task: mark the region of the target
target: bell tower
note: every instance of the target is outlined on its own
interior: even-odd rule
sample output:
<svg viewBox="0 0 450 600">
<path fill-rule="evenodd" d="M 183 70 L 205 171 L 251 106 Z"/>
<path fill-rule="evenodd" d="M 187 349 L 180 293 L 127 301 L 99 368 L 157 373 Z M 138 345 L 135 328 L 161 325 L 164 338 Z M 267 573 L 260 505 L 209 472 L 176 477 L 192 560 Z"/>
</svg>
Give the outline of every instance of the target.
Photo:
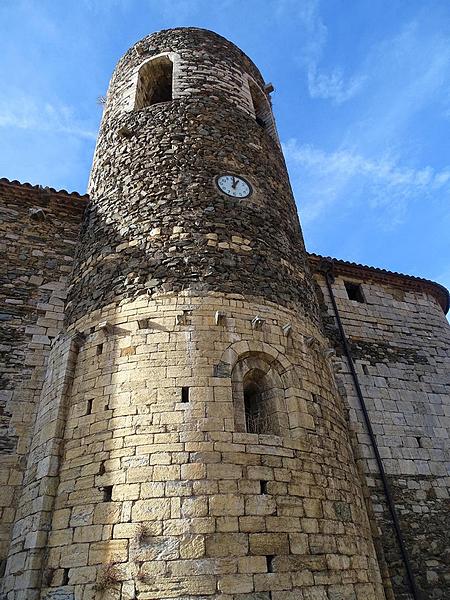
<svg viewBox="0 0 450 600">
<path fill-rule="evenodd" d="M 302 309 L 313 323 L 317 323 L 317 312 L 307 268 L 303 240 L 271 109 L 270 97 L 261 75 L 251 61 L 235 46 L 218 35 L 198 29 L 177 29 L 158 33 L 142 40 L 121 59 L 111 81 L 94 159 L 89 188 L 91 203 L 84 230 L 69 310 L 70 322 L 109 303 L 146 294 L 150 297 L 158 293 L 236 293 Z"/>
<path fill-rule="evenodd" d="M 239 48 L 213 32 L 192 27 L 157 32 L 134 45 L 118 63 L 109 87 L 89 185 L 90 196 L 67 304 L 67 331 L 54 348 L 47 397 L 61 424 L 53 433 L 54 447 L 35 441 L 41 461 L 51 456 L 52 491 L 40 522 L 49 552 L 42 551 L 42 538 L 32 548 L 35 576 L 28 578 L 23 598 L 96 598 L 266 600 L 330 599 L 383 600 L 384 595 L 361 487 L 350 444 L 344 408 L 336 388 L 296 210 L 272 112 L 268 87 L 254 64 Z M 41 424 L 49 413 L 41 410 Z"/>
</svg>

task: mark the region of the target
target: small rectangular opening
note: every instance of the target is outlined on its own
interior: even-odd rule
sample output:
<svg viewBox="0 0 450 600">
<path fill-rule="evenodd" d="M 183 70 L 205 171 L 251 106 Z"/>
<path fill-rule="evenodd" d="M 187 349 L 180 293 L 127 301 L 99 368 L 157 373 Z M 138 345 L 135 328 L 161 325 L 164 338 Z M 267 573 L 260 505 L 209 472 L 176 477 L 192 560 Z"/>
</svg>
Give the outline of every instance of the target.
<svg viewBox="0 0 450 600">
<path fill-rule="evenodd" d="M 369 371 L 367 366 L 368 365 L 364 364 L 362 366 L 363 371 L 365 375 L 369 375 Z"/>
<path fill-rule="evenodd" d="M 354 283 L 345 281 L 344 284 L 349 299 L 362 303 L 366 302 L 365 301 L 362 291 L 361 285 Z"/>
<path fill-rule="evenodd" d="M 181 394 L 181 402 L 184 403 L 188 403 L 189 401 L 189 387 L 182 387 Z"/>
<path fill-rule="evenodd" d="M 104 461 L 101 461 L 99 468 L 98 474 L 100 475 L 104 475 L 106 471 Z"/>
<path fill-rule="evenodd" d="M 138 319 L 138 327 L 140 330 L 143 329 L 147 329 L 148 327 L 148 319 L 142 318 L 143 319 Z"/>
<path fill-rule="evenodd" d="M 264 480 L 260 480 L 260 494 L 263 495 L 268 494 L 268 492 L 267 487 L 268 481 Z"/>
<path fill-rule="evenodd" d="M 65 586 L 69 584 L 69 570 L 68 568 L 64 568 L 63 570 L 62 581 L 62 586 Z"/>
<path fill-rule="evenodd" d="M 103 343 L 99 344 L 98 344 L 96 348 L 96 353 L 97 355 L 101 355 L 103 352 Z"/>
<path fill-rule="evenodd" d="M 111 485 L 109 486 L 104 486 L 103 489 L 103 501 L 106 502 L 111 502 L 112 500 L 112 496 L 113 486 Z"/>
<path fill-rule="evenodd" d="M 86 415 L 88 415 L 92 414 L 93 401 L 94 400 L 90 399 L 87 402 L 87 406 Z"/>
<path fill-rule="evenodd" d="M 274 555 L 267 555 L 266 558 L 267 572 L 269 573 L 273 573 L 274 571 L 273 560 L 274 562 Z"/>
</svg>

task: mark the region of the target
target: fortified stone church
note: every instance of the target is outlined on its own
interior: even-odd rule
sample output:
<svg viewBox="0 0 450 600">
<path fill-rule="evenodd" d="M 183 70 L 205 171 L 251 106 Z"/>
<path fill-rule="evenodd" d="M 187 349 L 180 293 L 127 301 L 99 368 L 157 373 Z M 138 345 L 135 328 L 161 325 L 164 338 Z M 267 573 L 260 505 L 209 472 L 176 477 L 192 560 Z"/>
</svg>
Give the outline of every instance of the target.
<svg viewBox="0 0 450 600">
<path fill-rule="evenodd" d="M 8 600 L 169 600 L 442 600 L 450 598 L 448 483 L 450 329 L 445 318 L 450 296 L 442 286 L 424 279 L 306 253 L 271 107 L 270 86 L 242 50 L 215 33 L 195 28 L 165 30 L 141 40 L 121 58 L 110 83 L 91 173 L 88 196 L 0 179 L 1 274 L 0 519 L 1 598 Z"/>
</svg>

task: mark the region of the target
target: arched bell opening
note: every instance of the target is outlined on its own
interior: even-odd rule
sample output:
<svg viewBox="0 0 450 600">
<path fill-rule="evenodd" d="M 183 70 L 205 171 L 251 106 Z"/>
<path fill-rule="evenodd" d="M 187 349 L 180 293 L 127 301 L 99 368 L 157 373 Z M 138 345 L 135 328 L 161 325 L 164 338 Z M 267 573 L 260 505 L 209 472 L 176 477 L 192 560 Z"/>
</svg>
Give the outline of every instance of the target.
<svg viewBox="0 0 450 600">
<path fill-rule="evenodd" d="M 173 61 L 166 55 L 161 55 L 150 60 L 143 64 L 139 71 L 135 99 L 135 109 L 141 109 L 159 103 L 172 101 L 173 97 Z"/>
</svg>

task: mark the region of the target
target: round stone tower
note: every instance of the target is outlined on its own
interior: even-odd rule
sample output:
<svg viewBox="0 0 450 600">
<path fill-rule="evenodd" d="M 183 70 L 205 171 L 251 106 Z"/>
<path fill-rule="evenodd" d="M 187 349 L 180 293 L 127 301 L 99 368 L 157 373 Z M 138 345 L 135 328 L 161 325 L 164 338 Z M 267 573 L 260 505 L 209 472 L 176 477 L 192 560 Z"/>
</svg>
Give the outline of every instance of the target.
<svg viewBox="0 0 450 600">
<path fill-rule="evenodd" d="M 88 600 L 95 598 L 265 600 L 331 599 L 383 600 L 384 596 L 361 488 L 349 440 L 343 404 L 336 389 L 290 185 L 271 110 L 270 89 L 255 66 L 243 52 L 216 33 L 188 27 L 160 32 L 141 40 L 120 59 L 109 88 L 90 181 L 90 202 L 85 219 L 67 310 L 68 331 L 78 336 L 62 437 L 64 441 L 42 582 L 42 598 L 63 597 Z"/>
<path fill-rule="evenodd" d="M 237 47 L 218 35 L 205 30 L 188 28 L 163 31 L 146 38 L 129 50 L 119 63 L 110 84 L 89 185 L 91 204 L 85 223 L 69 309 L 71 322 L 111 303 L 145 294 L 188 291 L 202 296 L 210 292 L 237 293 L 301 309 L 317 324 L 317 313 L 295 206 L 273 118 L 268 88 L 254 65 Z M 227 181 L 217 178 L 230 175 L 230 188 L 227 193 Z"/>
</svg>

